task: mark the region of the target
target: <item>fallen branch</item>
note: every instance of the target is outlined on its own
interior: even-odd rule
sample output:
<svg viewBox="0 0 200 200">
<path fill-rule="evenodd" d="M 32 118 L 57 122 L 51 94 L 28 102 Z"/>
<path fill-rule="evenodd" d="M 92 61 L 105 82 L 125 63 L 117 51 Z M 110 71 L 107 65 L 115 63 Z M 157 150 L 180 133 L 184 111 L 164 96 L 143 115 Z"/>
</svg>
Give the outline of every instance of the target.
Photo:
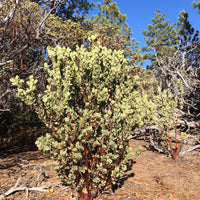
<svg viewBox="0 0 200 200">
<path fill-rule="evenodd" d="M 28 198 L 29 191 L 32 191 L 45 192 L 54 185 L 55 186 L 55 184 L 50 184 L 39 187 L 36 187 L 37 185 L 46 179 L 50 178 L 49 177 L 47 173 L 43 170 L 42 165 L 38 164 L 40 165 L 31 164 L 26 160 L 20 159 L 22 163 L 20 165 L 23 170 L 23 174 L 21 174 L 14 186 L 15 187 L 12 187 L 7 191 L 4 193 L 0 195 L 0 200 L 5 199 L 5 197 L 6 197 L 14 193 L 21 191 L 26 191 L 26 197 Z M 27 168 L 31 166 L 35 166 L 38 167 L 40 172 L 37 177 L 35 181 L 29 182 L 29 184 L 25 184 L 21 183 L 21 184 L 19 187 L 20 182 L 25 175 L 29 175 L 27 173 Z M 41 180 L 39 180 L 41 176 L 45 177 Z M 56 184 L 57 187 L 59 185 L 57 184 Z"/>
<path fill-rule="evenodd" d="M 21 191 L 33 191 L 46 192 L 49 186 L 37 187 L 32 187 L 30 188 L 26 186 L 18 186 L 20 187 L 15 187 L 11 188 L 6 192 L 4 194 L 0 195 L 0 200 L 1 200 L 10 195 L 16 192 Z"/>
<path fill-rule="evenodd" d="M 154 139 L 152 135 L 150 135 L 150 145 L 156 150 L 160 153 L 166 153 L 166 151 L 161 149 L 154 143 Z"/>
<path fill-rule="evenodd" d="M 182 154 L 188 153 L 194 150 L 199 149 L 200 149 L 200 145 L 197 145 L 189 149 L 183 151 Z"/>
</svg>

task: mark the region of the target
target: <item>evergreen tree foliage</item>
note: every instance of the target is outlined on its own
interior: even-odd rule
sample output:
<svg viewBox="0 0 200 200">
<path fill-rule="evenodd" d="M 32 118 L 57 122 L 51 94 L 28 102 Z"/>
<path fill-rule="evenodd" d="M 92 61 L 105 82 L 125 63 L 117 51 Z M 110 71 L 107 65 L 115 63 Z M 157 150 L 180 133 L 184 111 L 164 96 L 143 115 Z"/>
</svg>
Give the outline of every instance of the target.
<svg viewBox="0 0 200 200">
<path fill-rule="evenodd" d="M 159 68 L 159 64 L 160 66 L 164 60 L 166 60 L 168 56 L 172 56 L 176 48 L 177 41 L 177 37 L 176 32 L 174 28 L 176 24 L 170 24 L 170 21 L 165 19 L 165 14 L 160 14 L 160 10 L 156 10 L 155 13 L 155 17 L 151 19 L 152 23 L 147 26 L 148 29 L 142 31 L 145 37 L 144 38 L 146 42 L 147 46 L 142 50 L 145 52 L 150 52 L 145 54 L 145 58 L 151 60 L 152 64 L 151 66 L 148 66 L 148 68 L 157 70 L 157 74 L 159 75 L 161 73 Z"/>
<path fill-rule="evenodd" d="M 187 43 L 191 43 L 190 44 L 195 42 L 199 40 L 198 35 L 199 35 L 199 31 L 195 31 L 191 24 L 190 23 L 188 19 L 188 13 L 187 13 L 183 10 L 181 11 L 180 11 L 177 24 L 177 31 L 180 37 L 182 36 L 184 38 L 181 38 L 181 45 L 187 46 L 186 45 Z"/>
<path fill-rule="evenodd" d="M 167 19 L 165 22 L 165 14 L 161 15 L 159 10 L 156 10 L 156 16 L 152 20 L 152 24 L 148 25 L 148 30 L 143 31 L 147 45 L 147 47 L 143 51 L 147 52 L 144 57 L 152 61 L 152 65 L 148 68 L 152 70 L 160 84 L 161 88 L 171 92 L 174 96 L 178 96 L 179 104 L 183 99 L 185 108 L 197 109 L 198 101 L 199 81 L 199 77 L 198 73 L 199 69 L 199 44 L 198 31 L 195 31 L 188 19 L 188 14 L 184 11 L 179 12 L 179 17 L 177 23 L 171 25 Z M 183 86 L 183 91 L 181 89 Z"/>
<path fill-rule="evenodd" d="M 184 57 L 185 63 L 185 69 L 187 73 L 191 67 L 196 74 L 199 67 L 198 60 L 199 62 L 199 43 L 199 31 L 195 31 L 195 30 L 190 23 L 188 19 L 188 15 L 185 11 L 181 11 L 179 14 L 179 16 L 177 24 L 177 32 L 179 36 L 180 45 L 180 49 Z"/>
<path fill-rule="evenodd" d="M 137 58 L 141 57 L 139 53 L 140 53 L 140 51 L 138 47 L 138 43 L 135 42 L 135 39 L 131 39 L 132 32 L 130 27 L 129 26 L 126 21 L 127 18 L 126 15 L 122 14 L 119 9 L 116 2 L 112 2 L 112 0 L 106 0 L 102 6 L 101 3 L 97 3 L 97 6 L 100 12 L 96 15 L 91 17 L 89 21 L 90 27 L 91 25 L 93 32 L 90 34 L 95 34 L 94 31 L 100 32 L 100 37 L 102 37 L 103 41 L 104 41 L 102 45 L 106 46 L 107 48 L 116 49 L 121 49 L 125 50 L 125 56 L 130 57 L 134 56 L 136 61 L 136 55 L 137 53 Z"/>
<path fill-rule="evenodd" d="M 188 84 L 188 86 L 184 88 L 186 97 L 186 104 L 189 104 L 189 107 L 192 107 L 192 110 L 195 110 L 199 112 L 199 93 L 200 89 L 199 80 L 199 69 L 200 65 L 199 64 L 200 46 L 199 35 L 199 31 L 195 31 L 195 30 L 190 23 L 188 19 L 188 14 L 184 11 L 179 12 L 179 16 L 177 24 L 177 31 L 179 35 L 180 41 L 180 52 L 182 59 L 182 69 L 185 73 L 183 76 L 185 80 Z"/>
<path fill-rule="evenodd" d="M 122 37 L 126 42 L 127 46 L 129 44 L 130 40 L 131 33 L 131 29 L 126 22 L 126 15 L 125 15 L 120 12 L 116 2 L 113 2 L 112 4 L 112 0 L 106 0 L 108 1 L 104 1 L 104 5 L 101 5 L 99 2 L 97 5 L 100 12 L 99 14 L 92 17 L 93 23 L 96 24 L 101 24 L 101 25 L 106 27 L 107 25 L 109 28 L 109 33 L 108 33 L 111 37 L 115 35 L 115 33 L 119 31 L 120 32 Z M 113 38 L 115 38 L 114 36 Z"/>
<path fill-rule="evenodd" d="M 149 29 L 141 31 L 145 36 L 144 40 L 145 39 L 147 46 L 143 48 L 143 51 L 148 53 L 143 54 L 145 59 L 149 59 L 151 62 L 151 66 L 147 66 L 147 69 L 153 70 L 153 72 L 159 83 L 162 89 L 167 89 L 168 91 L 171 84 L 171 76 L 172 75 L 167 72 L 171 70 L 167 67 L 166 63 L 168 63 L 168 59 L 173 56 L 173 55 L 176 50 L 176 46 L 178 42 L 176 32 L 174 28 L 175 24 L 170 25 L 170 21 L 165 19 L 165 14 L 161 14 L 159 9 L 155 11 L 155 16 L 152 20 L 152 24 L 150 24 L 146 27 Z"/>
<path fill-rule="evenodd" d="M 32 0 L 32 2 L 36 2 L 37 3 L 44 8 L 47 12 L 52 9 L 52 14 L 66 20 L 70 19 L 77 22 L 77 21 L 82 22 L 88 13 L 89 10 L 93 7 L 94 3 L 87 0 Z M 54 8 L 56 4 L 58 8 L 54 9 Z"/>
<path fill-rule="evenodd" d="M 196 1 L 198 2 L 194 1 L 192 3 L 194 8 L 198 8 L 198 13 L 200 13 L 200 0 Z"/>
</svg>

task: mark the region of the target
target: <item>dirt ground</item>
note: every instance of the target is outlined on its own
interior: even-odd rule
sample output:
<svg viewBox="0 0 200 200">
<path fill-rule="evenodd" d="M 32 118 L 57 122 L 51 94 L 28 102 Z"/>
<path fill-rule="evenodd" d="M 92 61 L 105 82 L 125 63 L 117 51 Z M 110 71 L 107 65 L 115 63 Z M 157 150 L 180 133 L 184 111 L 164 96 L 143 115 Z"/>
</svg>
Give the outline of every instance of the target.
<svg viewBox="0 0 200 200">
<path fill-rule="evenodd" d="M 191 153 L 179 155 L 175 161 L 165 155 L 150 151 L 146 148 L 149 144 L 141 140 L 131 140 L 130 144 L 134 151 L 140 144 L 142 147 L 142 151 L 140 157 L 135 159 L 131 170 L 127 172 L 127 178 L 119 188 L 114 193 L 109 189 L 97 198 L 95 199 L 104 200 L 170 200 L 200 200 L 200 155 L 199 150 L 189 152 Z M 19 135 L 13 136 L 12 145 L 0 145 L 0 199 L 29 200 L 76 200 L 76 193 L 68 187 L 62 185 L 51 166 L 57 163 L 40 153 L 33 144 L 35 139 L 40 133 L 36 130 L 28 130 L 24 137 L 24 132 L 19 138 Z M 9 189 L 13 189 L 15 192 L 4 198 L 1 195 L 9 191 Z M 185 149 L 189 148 L 186 144 Z M 18 141 L 14 139 L 18 137 Z"/>
</svg>

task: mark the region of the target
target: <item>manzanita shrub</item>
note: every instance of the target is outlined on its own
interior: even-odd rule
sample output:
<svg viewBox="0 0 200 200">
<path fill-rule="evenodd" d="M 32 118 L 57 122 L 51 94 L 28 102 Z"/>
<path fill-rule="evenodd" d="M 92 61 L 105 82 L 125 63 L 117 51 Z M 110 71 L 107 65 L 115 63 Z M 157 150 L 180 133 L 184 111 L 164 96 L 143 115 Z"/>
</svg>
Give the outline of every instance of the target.
<svg viewBox="0 0 200 200">
<path fill-rule="evenodd" d="M 166 149 L 162 149 L 165 151 L 169 153 L 174 161 L 179 154 L 182 148 L 184 139 L 186 137 L 186 133 L 178 131 L 177 127 L 178 125 L 179 116 L 180 114 L 178 108 L 182 109 L 183 103 L 181 98 L 179 98 L 179 103 L 177 96 L 173 97 L 172 93 L 168 93 L 165 91 L 161 91 L 161 87 L 158 87 L 158 95 L 155 96 L 155 104 L 157 101 L 157 109 L 156 113 L 155 118 L 154 120 L 158 130 L 160 131 L 160 136 L 165 143 L 167 144 Z M 181 141 L 179 145 L 177 140 L 178 136 L 181 140 Z M 182 87 L 179 92 L 182 93 Z M 174 140 L 174 145 L 172 144 L 172 140 Z M 179 83 L 181 87 L 180 79 Z"/>
<path fill-rule="evenodd" d="M 181 97 L 179 103 L 177 96 L 173 96 L 169 91 L 168 93 L 164 90 L 162 91 L 160 87 L 151 88 L 147 92 L 153 94 L 151 97 L 150 95 L 146 96 L 146 100 L 150 103 L 144 103 L 143 109 L 147 111 L 146 116 L 144 123 L 146 127 L 149 127 L 150 139 L 150 146 L 155 150 L 161 153 L 164 153 L 171 156 L 174 161 L 182 149 L 183 142 L 186 135 L 178 130 L 178 122 L 180 114 L 180 110 L 182 109 Z M 181 139 L 179 146 L 177 138 Z M 143 96 L 143 100 L 145 99 Z"/>
<path fill-rule="evenodd" d="M 81 199 L 92 199 L 109 185 L 114 184 L 123 177 L 128 165 L 135 155 L 132 151 L 129 145 L 129 136 L 134 129 L 142 125 L 147 111 L 141 109 L 143 104 L 148 103 L 148 101 L 142 101 L 145 96 L 138 88 L 140 87 L 140 78 L 138 66 L 129 65 L 129 61 L 125 58 L 123 50 L 112 50 L 102 46 L 98 42 L 90 46 L 83 45 L 79 47 L 77 46 L 75 51 L 65 47 L 48 48 L 48 53 L 52 63 L 44 65 L 48 75 L 46 90 L 42 93 L 38 93 L 38 80 L 31 76 L 28 81 L 24 81 L 17 76 L 10 81 L 18 87 L 18 96 L 29 105 L 33 105 L 39 117 L 52 131 L 39 138 L 36 143 L 40 150 L 49 155 L 59 163 L 56 169 L 59 175 L 66 184 L 71 185 L 78 191 Z"/>
</svg>

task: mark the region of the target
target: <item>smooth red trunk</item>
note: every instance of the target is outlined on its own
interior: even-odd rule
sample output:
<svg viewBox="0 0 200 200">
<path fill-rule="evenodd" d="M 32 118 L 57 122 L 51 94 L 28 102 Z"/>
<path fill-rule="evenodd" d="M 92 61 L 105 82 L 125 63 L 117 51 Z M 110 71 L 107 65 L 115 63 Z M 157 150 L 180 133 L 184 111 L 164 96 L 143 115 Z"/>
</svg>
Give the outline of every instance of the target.
<svg viewBox="0 0 200 200">
<path fill-rule="evenodd" d="M 91 194 L 87 194 L 82 192 L 80 195 L 80 200 L 93 200 L 93 196 Z"/>
</svg>

